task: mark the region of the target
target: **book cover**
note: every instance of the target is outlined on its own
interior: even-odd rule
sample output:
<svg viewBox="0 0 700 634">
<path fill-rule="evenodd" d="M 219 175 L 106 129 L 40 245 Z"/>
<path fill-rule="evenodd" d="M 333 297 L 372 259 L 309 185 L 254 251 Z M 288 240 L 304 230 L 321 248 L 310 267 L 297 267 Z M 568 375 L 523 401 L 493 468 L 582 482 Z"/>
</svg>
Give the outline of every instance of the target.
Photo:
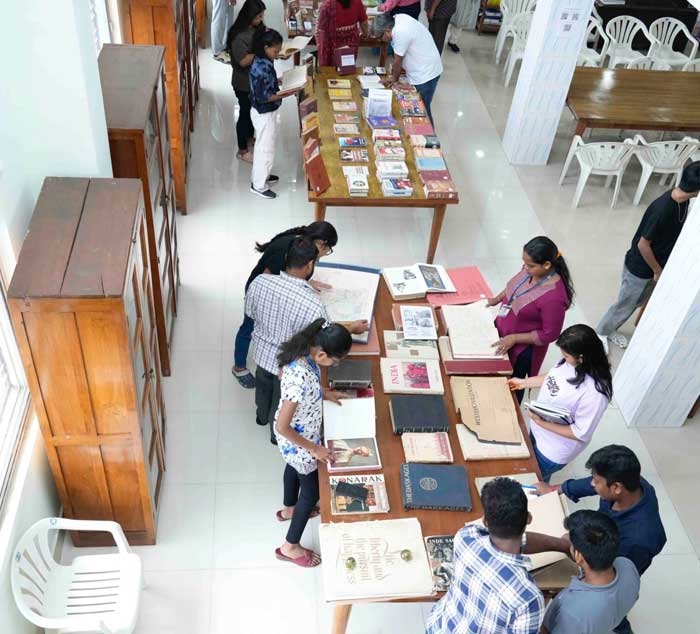
<svg viewBox="0 0 700 634">
<path fill-rule="evenodd" d="M 313 112 L 301 118 L 301 128 L 303 132 L 311 128 L 319 127 L 320 123 L 320 120 L 318 112 Z"/>
<path fill-rule="evenodd" d="M 451 179 L 447 181 L 431 181 L 424 183 L 424 193 L 427 199 L 458 199 L 458 193 L 455 184 Z"/>
<path fill-rule="evenodd" d="M 340 124 L 359 124 L 360 119 L 359 114 L 355 113 L 334 113 L 334 119 L 335 123 Z"/>
<path fill-rule="evenodd" d="M 414 148 L 414 154 L 416 157 L 427 158 L 443 158 L 443 154 L 441 149 L 433 148 Z"/>
<path fill-rule="evenodd" d="M 330 180 L 319 148 L 317 139 L 313 138 L 307 141 L 304 146 L 303 151 L 305 159 L 304 164 L 306 175 L 312 190 L 317 194 L 321 194 L 330 187 Z"/>
<path fill-rule="evenodd" d="M 435 340 L 405 339 L 403 331 L 384 331 L 384 337 L 385 355 L 390 358 L 417 359 L 439 359 L 439 354 Z"/>
<path fill-rule="evenodd" d="M 419 171 L 434 170 L 446 170 L 447 168 L 446 164 L 443 158 L 437 157 L 431 157 L 415 156 L 416 167 Z M 422 148 L 416 148 L 417 150 Z"/>
<path fill-rule="evenodd" d="M 356 135 L 360 133 L 359 126 L 353 123 L 337 123 L 333 125 L 334 133 L 338 135 Z"/>
<path fill-rule="evenodd" d="M 530 457 L 530 453 L 523 436 L 520 433 L 520 443 L 516 444 L 486 443 L 482 442 L 464 424 L 457 424 L 457 431 L 458 438 L 465 461 L 495 460 L 514 459 L 525 459 Z"/>
<path fill-rule="evenodd" d="M 398 129 L 388 128 L 377 128 L 372 130 L 372 139 L 376 141 L 377 140 L 400 140 L 401 134 Z"/>
<path fill-rule="evenodd" d="M 451 181 L 451 175 L 448 169 L 443 170 L 427 170 L 419 172 L 419 175 L 423 184 L 434 181 Z"/>
<path fill-rule="evenodd" d="M 400 309 L 403 328 L 403 335 L 405 339 L 422 339 L 437 340 L 437 331 L 432 309 L 428 307 L 411 305 L 402 305 Z"/>
<path fill-rule="evenodd" d="M 301 138 L 302 146 L 312 139 L 316 139 L 320 141 L 320 126 L 315 126 L 301 131 Z"/>
<path fill-rule="evenodd" d="M 371 116 L 367 118 L 368 125 L 373 129 L 390 128 L 394 128 L 397 126 L 397 122 L 395 118 L 391 116 Z"/>
<path fill-rule="evenodd" d="M 406 178 L 386 178 L 381 180 L 382 191 L 385 196 L 411 196 L 413 192 L 412 182 Z"/>
<path fill-rule="evenodd" d="M 352 92 L 349 87 L 347 88 L 328 88 L 328 95 L 331 100 L 348 100 L 352 99 Z"/>
<path fill-rule="evenodd" d="M 422 122 L 406 123 L 406 119 L 404 119 L 404 131 L 406 135 L 410 136 L 415 135 L 434 136 L 435 132 L 428 118 Z"/>
<path fill-rule="evenodd" d="M 424 394 L 444 394 L 444 388 L 441 375 L 439 362 L 435 360 L 416 361 L 397 359 L 381 358 L 380 363 L 384 392 L 389 393 Z"/>
<path fill-rule="evenodd" d="M 455 359 L 466 358 L 476 358 L 489 359 L 506 358 L 507 355 L 496 355 L 496 349 L 493 345 L 500 337 L 494 323 L 494 314 L 492 308 L 488 306 L 485 301 L 477 301 L 469 304 L 459 305 L 452 305 L 446 304 L 441 307 L 441 317 L 449 336 L 452 353 Z"/>
<path fill-rule="evenodd" d="M 332 101 L 333 111 L 342 112 L 353 112 L 358 110 L 357 104 L 353 101 Z"/>
<path fill-rule="evenodd" d="M 406 154 L 403 147 L 375 147 L 375 157 L 376 161 L 393 160 L 405 161 Z"/>
<path fill-rule="evenodd" d="M 328 368 L 328 377 L 329 385 L 334 389 L 359 388 L 365 388 L 372 384 L 372 363 L 368 360 L 343 360 L 337 365 Z"/>
<path fill-rule="evenodd" d="M 340 476 L 334 475 L 329 476 L 330 500 L 331 514 L 338 515 L 388 513 L 390 508 L 383 474 L 349 474 Z"/>
<path fill-rule="evenodd" d="M 362 68 L 362 71 L 363 75 L 372 75 L 376 74 L 376 72 L 375 67 L 370 66 L 366 66 Z"/>
<path fill-rule="evenodd" d="M 492 292 L 488 284 L 477 266 L 467 266 L 447 269 L 447 273 L 455 287 L 456 293 L 434 293 L 429 295 L 427 299 L 430 304 L 437 306 L 467 304 L 479 301 L 481 299 L 492 296 Z"/>
<path fill-rule="evenodd" d="M 447 432 L 420 433 L 411 432 L 407 432 L 401 435 L 401 439 L 405 456 L 406 463 L 452 463 L 454 460 Z"/>
<path fill-rule="evenodd" d="M 366 146 L 367 142 L 363 137 L 338 137 L 339 146 L 342 148 L 347 148 L 362 147 Z"/>
<path fill-rule="evenodd" d="M 413 265 L 401 267 L 387 267 L 382 270 L 382 275 L 394 300 L 404 300 L 417 299 L 425 296 L 427 290 L 423 279 L 415 269 Z"/>
<path fill-rule="evenodd" d="M 439 465 L 412 463 L 404 463 L 400 465 L 403 505 L 406 510 L 419 509 L 465 511 L 471 511 L 472 507 L 466 468 L 460 465 Z"/>
<path fill-rule="evenodd" d="M 435 591 L 439 592 L 448 590 L 450 586 L 454 573 L 453 553 L 454 547 L 454 535 L 443 535 L 441 536 L 429 536 L 425 537 L 425 544 L 433 576 L 434 586 Z"/>
<path fill-rule="evenodd" d="M 501 375 L 512 376 L 513 369 L 507 356 L 505 358 L 485 359 L 478 358 L 468 359 L 454 359 L 452 355 L 449 337 L 442 336 L 438 338 L 438 346 L 444 370 L 447 375 Z"/>
<path fill-rule="evenodd" d="M 391 310 L 391 314 L 394 330 L 398 331 L 403 332 L 403 324 L 401 318 L 401 308 L 402 304 L 398 303 L 393 303 Z M 430 307 L 433 312 L 433 318 L 436 322 L 436 316 L 435 309 L 428 304 L 412 304 L 418 306 Z"/>
<path fill-rule="evenodd" d="M 334 62 L 337 73 L 343 75 L 354 74 L 356 69 L 356 61 L 355 52 L 353 48 L 346 46 L 342 46 L 333 50 Z"/>
<path fill-rule="evenodd" d="M 411 134 L 409 137 L 410 144 L 414 147 L 435 148 L 441 148 L 440 142 L 437 136 L 433 135 Z"/>
<path fill-rule="evenodd" d="M 332 78 L 327 80 L 327 85 L 329 89 L 351 89 L 351 81 L 348 79 L 338 79 Z"/>
<path fill-rule="evenodd" d="M 299 103 L 299 108 L 300 116 L 304 117 L 305 116 L 313 112 L 317 112 L 317 101 L 315 97 L 308 97 Z"/>
<path fill-rule="evenodd" d="M 353 149 L 341 148 L 339 151 L 339 157 L 341 162 L 369 162 L 369 155 L 368 150 L 364 149 Z"/>
<path fill-rule="evenodd" d="M 348 355 L 349 357 L 358 356 L 378 356 L 381 354 L 381 350 L 379 341 L 378 330 L 376 324 L 376 320 L 373 320 L 370 327 L 369 336 L 366 343 L 354 341 Z"/>
<path fill-rule="evenodd" d="M 349 471 L 380 470 L 382 466 L 376 438 L 368 436 L 360 438 L 340 438 L 326 439 L 325 443 L 330 453 L 330 460 L 327 464 L 328 473 L 333 473 Z M 362 401 L 367 399 L 355 399 L 347 402 Z"/>
<path fill-rule="evenodd" d="M 403 148 L 403 143 L 399 140 L 395 140 L 381 139 L 379 140 L 375 140 L 374 143 L 375 150 L 382 148 Z"/>
<path fill-rule="evenodd" d="M 570 411 L 565 408 L 560 408 L 548 403 L 541 403 L 538 401 L 532 401 L 528 403 L 525 403 L 525 407 L 531 412 L 535 414 L 544 420 L 554 424 L 567 425 L 573 424 L 573 418 Z"/>
<path fill-rule="evenodd" d="M 449 428 L 449 421 L 444 398 L 437 395 L 395 395 L 390 398 L 389 406 L 393 432 L 399 435 L 408 432 L 422 433 L 439 432 L 447 432 Z"/>
</svg>

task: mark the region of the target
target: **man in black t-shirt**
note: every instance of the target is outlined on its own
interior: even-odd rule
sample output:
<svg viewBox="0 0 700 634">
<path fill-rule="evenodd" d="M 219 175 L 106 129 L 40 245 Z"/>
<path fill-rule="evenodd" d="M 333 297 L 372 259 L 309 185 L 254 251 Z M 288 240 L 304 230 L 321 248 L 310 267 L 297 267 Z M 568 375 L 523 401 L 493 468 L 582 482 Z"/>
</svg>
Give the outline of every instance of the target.
<svg viewBox="0 0 700 634">
<path fill-rule="evenodd" d="M 679 236 L 688 213 L 691 198 L 698 196 L 700 189 L 700 161 L 695 161 L 684 169 L 679 186 L 663 194 L 649 205 L 633 238 L 630 249 L 626 253 L 622 276 L 622 282 L 617 301 L 608 310 L 601 320 L 596 329 L 600 337 L 606 337 L 614 344 L 622 348 L 627 347 L 627 338 L 616 330 L 628 320 L 632 313 L 648 299 L 665 265 Z"/>
</svg>

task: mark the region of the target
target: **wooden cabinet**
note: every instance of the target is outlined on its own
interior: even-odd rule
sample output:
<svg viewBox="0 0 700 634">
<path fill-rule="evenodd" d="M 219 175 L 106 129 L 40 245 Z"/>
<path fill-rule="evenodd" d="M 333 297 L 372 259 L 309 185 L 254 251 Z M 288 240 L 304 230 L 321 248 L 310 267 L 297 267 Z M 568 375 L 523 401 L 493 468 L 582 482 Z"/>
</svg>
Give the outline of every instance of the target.
<svg viewBox="0 0 700 634">
<path fill-rule="evenodd" d="M 174 185 L 168 130 L 167 102 L 163 64 L 165 48 L 158 46 L 142 46 L 105 44 L 101 50 L 98 61 L 114 176 L 120 178 L 139 178 L 143 186 L 153 300 L 155 311 L 155 321 L 162 373 L 168 377 L 171 373 L 170 345 L 177 308 L 177 295 L 179 283 L 179 262 L 177 243 Z"/>
<path fill-rule="evenodd" d="M 163 399 L 152 294 L 148 244 L 141 181 L 134 179 L 48 178 L 44 181 L 7 295 L 11 317 L 51 467 L 66 518 L 112 520 L 121 524 L 131 544 L 155 544 L 157 511 L 165 463 L 164 440 L 166 417 Z M 75 545 L 109 545 L 110 537 L 103 533 L 75 533 Z"/>
<path fill-rule="evenodd" d="M 183 213 L 187 211 L 186 190 L 186 172 L 190 154 L 190 132 L 194 127 L 194 110 L 198 99 L 199 81 L 196 34 L 196 13 L 192 0 L 121 0 L 122 33 L 126 42 L 133 44 L 160 45 L 165 47 L 165 73 L 172 161 L 175 184 L 176 207 Z"/>
</svg>

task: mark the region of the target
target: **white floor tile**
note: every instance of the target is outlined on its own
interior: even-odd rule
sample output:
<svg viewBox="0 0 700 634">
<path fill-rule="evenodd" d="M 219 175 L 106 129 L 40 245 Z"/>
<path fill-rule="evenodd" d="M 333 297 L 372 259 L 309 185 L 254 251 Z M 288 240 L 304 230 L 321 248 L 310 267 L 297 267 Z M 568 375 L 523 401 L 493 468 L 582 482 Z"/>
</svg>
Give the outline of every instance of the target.
<svg viewBox="0 0 700 634">
<path fill-rule="evenodd" d="M 216 464 L 212 459 L 218 447 L 218 415 L 214 412 L 206 412 L 169 410 L 166 440 L 166 461 L 165 484 L 213 484 L 216 480 Z"/>
</svg>

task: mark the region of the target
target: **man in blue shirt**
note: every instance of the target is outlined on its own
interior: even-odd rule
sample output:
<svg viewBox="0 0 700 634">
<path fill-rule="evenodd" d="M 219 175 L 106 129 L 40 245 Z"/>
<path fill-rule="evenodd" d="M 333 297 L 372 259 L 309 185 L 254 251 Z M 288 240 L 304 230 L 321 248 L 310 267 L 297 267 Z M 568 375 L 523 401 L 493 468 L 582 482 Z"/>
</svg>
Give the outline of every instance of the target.
<svg viewBox="0 0 700 634">
<path fill-rule="evenodd" d="M 609 445 L 594 452 L 585 463 L 592 476 L 579 479 L 569 479 L 557 487 L 541 482 L 537 484 L 538 493 L 543 494 L 556 490 L 565 495 L 574 502 L 578 502 L 580 498 L 595 495 L 600 495 L 599 511 L 611 517 L 618 526 L 620 538 L 618 555 L 630 559 L 635 565 L 640 575 L 648 568 L 652 560 L 663 548 L 667 539 L 659 513 L 658 502 L 653 486 L 642 477 L 640 464 L 635 454 L 627 446 Z M 633 632 L 626 617 L 614 631 L 619 634 L 628 634 Z"/>
</svg>

